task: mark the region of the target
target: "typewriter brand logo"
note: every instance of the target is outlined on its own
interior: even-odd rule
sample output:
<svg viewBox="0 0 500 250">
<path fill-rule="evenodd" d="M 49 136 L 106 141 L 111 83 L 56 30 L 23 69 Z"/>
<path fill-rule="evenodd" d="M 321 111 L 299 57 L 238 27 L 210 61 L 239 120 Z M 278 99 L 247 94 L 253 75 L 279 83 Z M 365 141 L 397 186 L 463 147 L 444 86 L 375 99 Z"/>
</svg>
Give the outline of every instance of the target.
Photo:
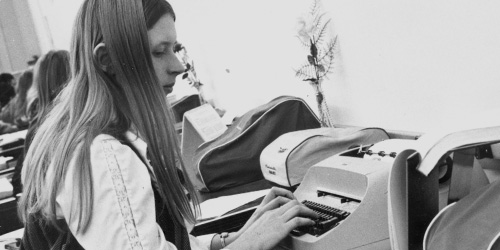
<svg viewBox="0 0 500 250">
<path fill-rule="evenodd" d="M 288 150 L 289 149 L 285 148 L 280 147 L 279 151 L 277 152 L 282 153 Z"/>
<path fill-rule="evenodd" d="M 272 175 L 276 175 L 276 168 L 268 165 L 269 164 L 265 164 L 265 167 L 268 169 L 268 173 Z"/>
<path fill-rule="evenodd" d="M 265 163 L 265 167 L 272 170 L 276 170 L 276 168 L 268 165 L 266 164 Z"/>
</svg>

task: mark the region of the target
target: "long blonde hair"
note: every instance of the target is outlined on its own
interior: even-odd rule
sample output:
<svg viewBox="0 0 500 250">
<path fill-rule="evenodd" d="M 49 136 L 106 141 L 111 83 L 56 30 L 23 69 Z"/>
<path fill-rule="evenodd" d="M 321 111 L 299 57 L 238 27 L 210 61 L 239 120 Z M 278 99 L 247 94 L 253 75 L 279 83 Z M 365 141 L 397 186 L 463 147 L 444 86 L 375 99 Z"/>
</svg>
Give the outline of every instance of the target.
<svg viewBox="0 0 500 250">
<path fill-rule="evenodd" d="M 85 0 L 78 14 L 75 24 L 71 48 L 71 66 L 72 76 L 67 86 L 54 101 L 55 105 L 44 119 L 35 136 L 26 157 L 22 175 L 24 189 L 19 206 L 19 210 L 25 223 L 30 216 L 42 217 L 55 225 L 56 195 L 65 178 L 73 178 L 75 187 L 73 205 L 83 208 L 77 212 L 78 230 L 85 231 L 90 220 L 93 196 L 90 160 L 90 145 L 97 135 L 105 133 L 118 137 L 133 126 L 148 145 L 149 155 L 154 174 L 157 179 L 160 195 L 177 220 L 184 225 L 183 217 L 193 223 L 199 212 L 198 200 L 193 187 L 188 178 L 185 178 L 185 186 L 191 194 L 194 210 L 185 194 L 176 166 L 176 159 L 182 159 L 178 145 L 177 136 L 172 123 L 173 117 L 154 70 L 151 58 L 144 11 L 142 4 L 154 0 Z M 111 59 L 115 76 L 110 76 L 97 66 L 93 56 L 93 50 L 100 42 L 104 42 Z M 74 176 L 66 176 L 66 166 L 70 164 L 71 156 L 75 158 L 78 166 Z M 53 174 L 45 175 L 50 163 Z M 180 167 L 184 169 L 183 160 Z"/>
<path fill-rule="evenodd" d="M 70 77 L 70 56 L 68 51 L 64 50 L 51 50 L 43 55 L 36 63 L 34 69 L 33 85 L 30 89 L 30 99 L 28 102 L 28 110 L 36 112 L 33 114 L 28 114 L 30 118 L 43 117 L 48 111 L 53 100 L 62 89 L 69 79 Z M 37 105 L 34 107 L 30 107 L 35 104 Z"/>
<path fill-rule="evenodd" d="M 16 96 L 15 109 L 17 113 L 16 113 L 15 117 L 19 117 L 25 114 L 26 108 L 26 99 L 28 90 L 32 87 L 33 79 L 33 71 L 31 70 L 25 70 L 21 75 L 18 82 L 16 92 L 17 92 Z"/>
</svg>

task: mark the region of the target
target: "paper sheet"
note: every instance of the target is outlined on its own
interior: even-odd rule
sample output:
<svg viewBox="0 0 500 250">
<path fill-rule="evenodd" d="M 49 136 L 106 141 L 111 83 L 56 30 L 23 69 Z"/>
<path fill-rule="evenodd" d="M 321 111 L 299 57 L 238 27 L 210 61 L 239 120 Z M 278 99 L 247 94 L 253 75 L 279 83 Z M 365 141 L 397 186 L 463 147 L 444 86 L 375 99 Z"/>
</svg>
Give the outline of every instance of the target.
<svg viewBox="0 0 500 250">
<path fill-rule="evenodd" d="M 394 161 L 394 158 L 385 156 L 385 158 L 376 154 L 378 152 L 383 151 L 387 154 L 394 152 L 398 153 L 408 149 L 412 149 L 418 152 L 420 156 L 420 163 L 417 169 L 425 175 L 429 174 L 443 155 L 448 152 L 476 145 L 500 142 L 500 126 L 498 127 L 483 128 L 461 131 L 446 131 L 442 130 L 429 133 L 423 135 L 417 140 L 409 140 L 393 139 L 380 142 L 370 148 L 375 154 L 364 156 L 368 159 L 388 161 Z"/>
<path fill-rule="evenodd" d="M 208 104 L 205 104 L 194 109 L 188 111 L 184 114 L 184 118 L 188 120 L 193 126 L 205 142 L 212 140 L 216 138 L 222 134 L 227 130 L 227 126 L 223 122 L 218 114 L 212 106 Z"/>
<path fill-rule="evenodd" d="M 500 126 L 494 127 L 475 129 L 456 132 L 445 135 L 437 136 L 426 138 L 423 136 L 419 139 L 420 148 L 417 150 L 421 155 L 420 164 L 417 169 L 425 175 L 429 174 L 443 155 L 448 152 L 458 150 L 463 148 L 472 147 L 476 145 L 495 143 L 500 142 Z"/>
<path fill-rule="evenodd" d="M 270 189 L 266 189 L 264 190 L 250 192 L 234 195 L 220 197 L 212 199 L 205 201 L 200 204 L 200 208 L 202 213 L 202 217 L 198 220 L 204 220 L 212 218 L 218 217 L 232 210 L 256 199 L 264 196 L 268 193 Z"/>
</svg>

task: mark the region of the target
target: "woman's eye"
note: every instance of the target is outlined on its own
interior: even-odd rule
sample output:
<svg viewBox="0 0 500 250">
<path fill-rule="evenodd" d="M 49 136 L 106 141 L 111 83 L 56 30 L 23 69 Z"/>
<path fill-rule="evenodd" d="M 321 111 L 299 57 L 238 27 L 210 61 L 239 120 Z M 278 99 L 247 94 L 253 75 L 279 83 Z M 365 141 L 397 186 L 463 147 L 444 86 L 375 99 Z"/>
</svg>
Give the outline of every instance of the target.
<svg viewBox="0 0 500 250">
<path fill-rule="evenodd" d="M 160 52 L 155 52 L 151 53 L 154 54 L 152 55 L 156 57 L 160 57 L 165 53 L 162 51 L 158 51 Z"/>
</svg>

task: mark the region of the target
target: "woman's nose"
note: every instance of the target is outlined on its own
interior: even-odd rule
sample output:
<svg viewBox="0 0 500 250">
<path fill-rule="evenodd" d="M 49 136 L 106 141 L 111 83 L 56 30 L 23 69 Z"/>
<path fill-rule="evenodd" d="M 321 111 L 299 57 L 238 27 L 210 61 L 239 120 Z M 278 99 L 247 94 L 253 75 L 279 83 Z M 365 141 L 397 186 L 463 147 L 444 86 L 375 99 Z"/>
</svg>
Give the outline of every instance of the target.
<svg viewBox="0 0 500 250">
<path fill-rule="evenodd" d="M 177 56 L 174 56 L 171 61 L 171 67 L 169 67 L 168 73 L 174 75 L 178 75 L 186 71 L 186 67 L 181 63 Z"/>
</svg>

